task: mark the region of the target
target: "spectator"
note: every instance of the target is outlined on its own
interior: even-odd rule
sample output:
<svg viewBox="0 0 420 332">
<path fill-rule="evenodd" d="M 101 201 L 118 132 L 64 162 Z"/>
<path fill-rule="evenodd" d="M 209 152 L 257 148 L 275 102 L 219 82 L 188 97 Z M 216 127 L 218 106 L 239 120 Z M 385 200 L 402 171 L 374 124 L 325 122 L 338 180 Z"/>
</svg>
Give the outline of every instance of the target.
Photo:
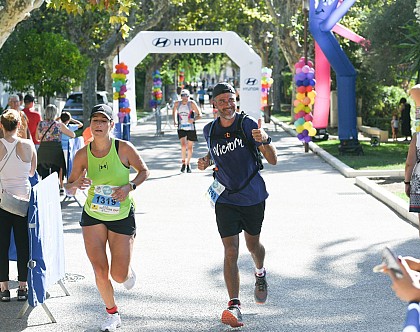
<svg viewBox="0 0 420 332">
<path fill-rule="evenodd" d="M 83 132 L 82 134 L 84 141 L 84 145 L 87 145 L 88 143 L 93 141 L 93 137 L 92 134 L 91 129 L 90 127 L 86 127 Z"/>
<path fill-rule="evenodd" d="M 70 113 L 63 111 L 60 116 L 60 120 L 63 124 L 67 126 L 67 128 L 74 132 L 83 127 L 83 123 L 73 118 L 72 118 Z M 63 133 L 62 132 L 61 140 L 63 151 L 68 149 L 68 142 L 71 137 Z"/>
<path fill-rule="evenodd" d="M 201 87 L 198 91 L 197 93 L 198 95 L 198 99 L 201 112 L 205 111 L 204 110 L 205 95 L 206 93 L 202 85 Z"/>
<path fill-rule="evenodd" d="M 397 278 L 392 270 L 386 268 L 385 271 L 391 278 L 392 282 L 392 288 L 398 298 L 399 298 L 403 301 L 410 302 L 415 302 L 420 303 L 420 260 L 412 257 L 401 257 L 398 263 L 402 272 L 402 278 Z"/>
<path fill-rule="evenodd" d="M 22 93 L 17 93 L 17 94 L 19 98 L 19 110 L 23 110 L 24 108 L 24 98 Z"/>
<path fill-rule="evenodd" d="M 65 111 L 61 113 L 60 117 L 60 121 L 67 126 L 67 128 L 74 132 L 83 127 L 83 123 L 77 120 L 72 118 L 70 113 Z M 63 152 L 66 165 L 67 167 L 67 160 L 69 145 L 69 140 L 71 137 L 63 133 L 62 133 L 61 137 L 61 141 L 62 147 Z M 63 174 L 64 169 L 60 169 L 60 173 L 59 177 L 62 179 L 64 178 L 65 174 Z M 60 194 L 64 194 L 64 189 L 60 190 Z"/>
<path fill-rule="evenodd" d="M 21 120 L 20 114 L 18 110 L 8 109 L 0 116 L 0 127 L 4 133 L 4 138 L 0 138 L 0 175 L 2 190 L 6 190 L 10 193 L 25 199 L 29 199 L 31 186 L 30 187 L 29 176 L 33 176 L 35 172 L 37 161 L 36 151 L 31 140 L 19 138 L 17 134 L 18 126 Z M 4 210 L 0 208 L 0 300 L 3 302 L 10 302 L 9 277 L 9 258 L 8 254 L 10 245 L 11 231 L 13 230 L 17 254 L 17 262 L 19 287 L 17 293 L 18 301 L 27 301 L 27 277 L 28 273 L 27 264 L 29 260 L 29 249 L 28 226 L 27 217 L 17 215 Z"/>
<path fill-rule="evenodd" d="M 407 155 L 405 166 L 405 178 L 404 176 L 405 192 L 409 199 L 409 211 L 418 213 L 419 221 L 420 223 L 420 169 L 419 165 L 420 159 L 420 144 L 419 137 L 420 133 L 418 131 L 413 137 L 410 143 Z"/>
<path fill-rule="evenodd" d="M 27 117 L 28 119 L 28 125 L 31 136 L 34 144 L 37 150 L 39 147 L 39 142 L 36 138 L 36 131 L 38 127 L 38 125 L 41 120 L 41 116 L 39 112 L 34 108 L 34 100 L 35 100 L 33 96 L 29 94 L 27 94 L 24 98 L 24 106 L 23 111 Z"/>
<path fill-rule="evenodd" d="M 60 173 L 60 169 L 62 169 L 62 174 L 66 174 L 66 166 L 61 143 L 61 134 L 63 133 L 71 137 L 75 137 L 75 133 L 66 127 L 65 124 L 55 120 L 58 115 L 58 111 L 56 105 L 48 104 L 45 110 L 45 119 L 39 123 L 36 133 L 36 139 L 41 142 L 38 151 L 38 162 L 37 169 L 39 174 L 43 178 L 54 172 Z M 60 194 L 64 195 L 63 183 L 63 179 L 61 176 L 60 181 Z"/>
<path fill-rule="evenodd" d="M 400 118 L 401 122 L 402 135 L 405 136 L 405 141 L 408 141 L 408 137 L 409 137 L 411 138 L 412 134 L 411 129 L 411 113 L 410 115 L 411 109 L 411 105 L 407 102 L 406 98 L 401 98 L 400 101 L 399 106 L 399 110 L 401 114 Z"/>
<path fill-rule="evenodd" d="M 20 103 L 18 95 L 14 94 L 13 94 L 9 96 L 7 108 L 5 109 L 14 109 L 19 111 L 19 113 L 21 118 L 20 125 L 18 128 L 18 132 L 17 133 L 19 138 L 31 139 L 31 136 L 28 125 L 28 119 L 26 115 L 23 111 L 18 110 Z M 3 133 L 1 129 L 0 132 L 0 138 L 3 137 Z"/>
<path fill-rule="evenodd" d="M 392 135 L 393 141 L 397 141 L 398 136 L 399 122 L 397 115 L 394 114 L 391 121 Z"/>
</svg>

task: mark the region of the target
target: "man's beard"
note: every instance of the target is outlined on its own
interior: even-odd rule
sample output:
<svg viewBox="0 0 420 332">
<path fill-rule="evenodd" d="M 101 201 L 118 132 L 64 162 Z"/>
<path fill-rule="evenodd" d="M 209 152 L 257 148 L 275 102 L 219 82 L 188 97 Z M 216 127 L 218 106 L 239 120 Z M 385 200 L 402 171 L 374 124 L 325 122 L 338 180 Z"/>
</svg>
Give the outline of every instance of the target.
<svg viewBox="0 0 420 332">
<path fill-rule="evenodd" d="M 234 118 L 236 114 L 234 113 L 236 113 L 234 108 L 229 108 L 225 110 L 227 110 L 233 111 L 232 113 L 224 112 L 220 112 L 220 117 L 221 117 L 226 120 L 230 120 Z"/>
</svg>

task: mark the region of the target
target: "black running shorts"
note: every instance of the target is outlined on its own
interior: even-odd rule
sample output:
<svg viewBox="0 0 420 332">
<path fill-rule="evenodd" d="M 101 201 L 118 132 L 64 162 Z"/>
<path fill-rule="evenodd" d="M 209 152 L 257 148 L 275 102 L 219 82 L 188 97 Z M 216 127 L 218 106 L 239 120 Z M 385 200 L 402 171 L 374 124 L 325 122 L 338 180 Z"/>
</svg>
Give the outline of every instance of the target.
<svg viewBox="0 0 420 332">
<path fill-rule="evenodd" d="M 118 234 L 133 235 L 135 236 L 136 234 L 135 211 L 133 206 L 130 207 L 129 215 L 125 218 L 120 220 L 112 221 L 103 221 L 92 217 L 87 214 L 83 208 L 80 224 L 83 227 L 90 226 L 100 224 L 104 224 L 108 230 Z"/>
<path fill-rule="evenodd" d="M 179 129 L 178 132 L 178 138 L 181 139 L 183 137 L 187 137 L 187 140 L 190 141 L 198 141 L 197 135 L 195 130 L 185 130 Z"/>
<path fill-rule="evenodd" d="M 242 232 L 242 229 L 251 235 L 256 235 L 260 234 L 264 218 L 265 208 L 265 201 L 258 204 L 250 206 L 240 206 L 220 203 L 216 203 L 215 207 L 216 219 L 219 233 L 222 238 L 236 235 Z"/>
</svg>

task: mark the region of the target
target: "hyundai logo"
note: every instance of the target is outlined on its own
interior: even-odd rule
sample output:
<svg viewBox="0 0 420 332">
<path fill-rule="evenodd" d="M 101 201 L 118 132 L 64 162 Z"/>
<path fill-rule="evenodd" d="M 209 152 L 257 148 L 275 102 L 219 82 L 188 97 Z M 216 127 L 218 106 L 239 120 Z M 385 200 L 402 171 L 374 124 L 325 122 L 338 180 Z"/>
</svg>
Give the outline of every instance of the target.
<svg viewBox="0 0 420 332">
<path fill-rule="evenodd" d="M 248 78 L 246 79 L 245 80 L 245 84 L 249 86 L 253 86 L 257 84 L 258 82 L 259 81 L 255 78 Z"/>
<path fill-rule="evenodd" d="M 170 46 L 171 42 L 168 38 L 162 38 L 160 37 L 153 40 L 152 43 L 155 47 L 166 47 Z"/>
</svg>

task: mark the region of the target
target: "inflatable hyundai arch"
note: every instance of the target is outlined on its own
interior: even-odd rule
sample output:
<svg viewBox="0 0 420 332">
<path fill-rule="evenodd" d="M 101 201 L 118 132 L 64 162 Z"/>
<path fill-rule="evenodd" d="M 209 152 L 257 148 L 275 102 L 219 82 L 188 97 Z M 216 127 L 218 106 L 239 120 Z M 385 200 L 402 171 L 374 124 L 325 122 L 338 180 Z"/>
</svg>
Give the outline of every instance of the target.
<svg viewBox="0 0 420 332">
<path fill-rule="evenodd" d="M 127 90 L 126 95 L 130 105 L 135 105 L 135 67 L 150 53 L 224 53 L 240 67 L 240 88 L 241 108 L 250 115 L 257 119 L 261 116 L 261 76 L 262 64 L 261 59 L 250 46 L 243 41 L 236 33 L 229 31 L 143 31 L 138 34 L 120 51 L 119 56 L 114 57 L 114 67 L 120 61 L 125 63 L 128 67 L 129 73 L 127 76 Z M 118 109 L 118 102 L 114 100 L 114 109 Z M 130 117 L 135 121 L 135 113 Z"/>
</svg>

